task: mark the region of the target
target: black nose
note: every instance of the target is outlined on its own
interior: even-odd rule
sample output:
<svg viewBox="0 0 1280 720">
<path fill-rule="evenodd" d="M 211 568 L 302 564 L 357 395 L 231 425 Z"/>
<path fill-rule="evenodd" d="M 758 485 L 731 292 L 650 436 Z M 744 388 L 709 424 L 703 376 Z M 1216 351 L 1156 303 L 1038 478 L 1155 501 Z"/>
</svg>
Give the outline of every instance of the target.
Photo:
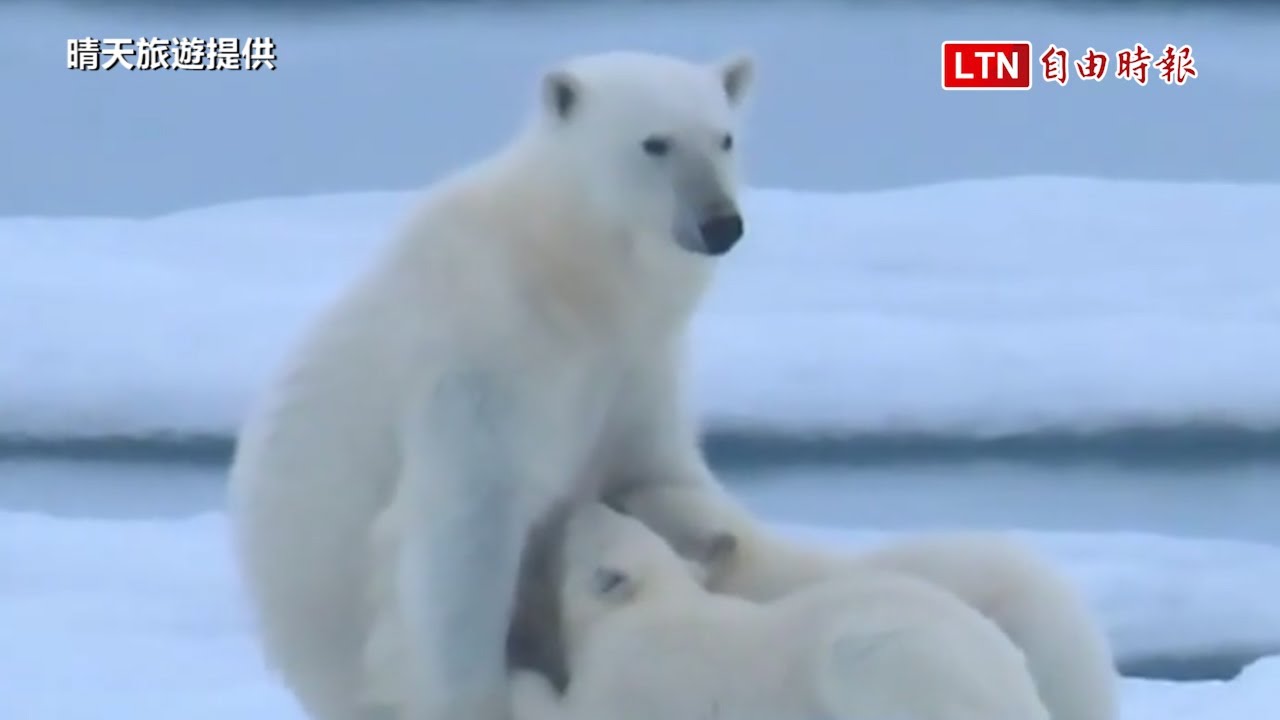
<svg viewBox="0 0 1280 720">
<path fill-rule="evenodd" d="M 706 251 L 709 255 L 718 256 L 727 253 L 738 241 L 744 233 L 744 224 L 741 215 L 736 213 L 717 216 L 704 221 L 699 226 L 699 231 Z"/>
</svg>

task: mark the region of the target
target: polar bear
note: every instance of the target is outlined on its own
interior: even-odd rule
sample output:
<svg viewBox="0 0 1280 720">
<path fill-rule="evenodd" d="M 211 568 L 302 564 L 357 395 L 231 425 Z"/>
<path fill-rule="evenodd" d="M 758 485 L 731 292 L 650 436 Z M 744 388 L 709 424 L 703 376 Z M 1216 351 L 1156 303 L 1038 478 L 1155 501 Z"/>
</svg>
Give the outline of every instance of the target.
<svg viewBox="0 0 1280 720">
<path fill-rule="evenodd" d="M 562 497 L 599 493 L 599 477 L 642 486 L 651 480 L 715 488 L 682 394 L 682 357 L 686 327 L 716 263 L 745 233 L 737 196 L 737 126 L 754 71 L 748 56 L 706 64 L 639 52 L 612 52 L 567 60 L 542 74 L 536 106 L 515 138 L 490 156 L 434 184 L 383 255 L 316 322 L 240 427 L 229 479 L 229 506 L 241 576 L 267 659 L 313 720 L 362 720 L 389 715 L 416 720 L 498 720 L 507 716 L 507 645 L 519 565 L 528 532 Z M 382 676 L 391 665 L 403 670 L 403 681 Z"/>
<path fill-rule="evenodd" d="M 612 506 L 645 521 L 683 555 L 696 555 L 709 544 L 726 549 L 705 567 L 707 587 L 713 591 L 763 601 L 789 596 L 799 588 L 834 578 L 854 578 L 885 571 L 908 574 L 944 588 L 992 620 L 1020 648 L 1053 720 L 1112 720 L 1118 715 L 1117 674 L 1106 637 L 1082 598 L 1065 579 L 1033 552 L 1004 534 L 975 532 L 916 535 L 859 553 L 825 551 L 789 541 L 756 521 L 721 491 L 709 492 L 671 486 L 653 486 L 622 492 L 606 499 Z"/>
<path fill-rule="evenodd" d="M 537 673 L 517 669 L 510 690 L 515 720 L 703 720 L 709 718 L 753 720 L 1050 720 L 1018 649 L 993 623 L 955 596 L 925 581 L 892 572 L 863 573 L 855 578 L 818 582 L 766 604 L 710 592 L 671 547 L 642 523 L 592 502 L 570 514 L 562 539 L 563 566 L 561 606 L 571 681 L 561 696 Z M 695 569 L 726 549 L 714 543 L 700 553 Z"/>
</svg>

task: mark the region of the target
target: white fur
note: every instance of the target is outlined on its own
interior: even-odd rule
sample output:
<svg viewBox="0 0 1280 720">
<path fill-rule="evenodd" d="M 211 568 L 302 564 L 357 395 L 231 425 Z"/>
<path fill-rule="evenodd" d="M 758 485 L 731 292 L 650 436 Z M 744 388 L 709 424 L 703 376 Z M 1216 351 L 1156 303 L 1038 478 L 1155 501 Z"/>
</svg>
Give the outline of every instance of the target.
<svg viewBox="0 0 1280 720">
<path fill-rule="evenodd" d="M 496 720 L 507 715 L 504 643 L 521 549 L 529 527 L 558 497 L 594 491 L 594 477 L 643 484 L 655 480 L 701 486 L 714 484 L 681 401 L 680 362 L 685 326 L 707 282 L 712 260 L 675 242 L 694 219 L 736 208 L 735 151 L 721 146 L 751 79 L 751 65 L 745 58 L 709 66 L 634 52 L 576 58 L 543 75 L 538 107 L 519 136 L 495 154 L 435 184 L 381 260 L 320 319 L 242 427 L 231 473 L 231 503 L 240 564 L 267 656 L 314 720 L 363 720 L 391 715 L 416 720 Z M 644 139 L 658 135 L 672 142 L 667 158 L 642 151 Z"/>
<path fill-rule="evenodd" d="M 834 578 L 862 578 L 869 572 L 891 571 L 913 575 L 946 589 L 991 619 L 1025 653 L 1030 671 L 1054 720 L 1113 720 L 1117 715 L 1117 678 L 1110 649 L 1101 628 L 1075 589 L 1042 559 L 1009 537 L 991 533 L 954 533 L 913 536 L 855 555 L 824 550 L 793 543 L 757 523 L 719 491 L 641 488 L 621 498 L 620 505 L 649 524 L 683 552 L 692 552 L 715 536 L 733 538 L 734 550 L 708 569 L 708 587 L 718 592 L 765 601 L 784 597 L 814 583 Z"/>
<path fill-rule="evenodd" d="M 854 579 L 820 582 L 771 602 L 760 603 L 706 591 L 667 544 L 640 522 L 597 505 L 587 506 L 571 519 L 565 538 L 564 614 L 572 680 L 561 699 L 538 676 L 521 670 L 512 685 L 512 703 L 517 720 L 702 720 L 716 718 L 747 720 L 1049 720 L 1019 651 L 995 625 L 956 597 L 928 583 L 895 573 L 865 573 Z"/>
</svg>

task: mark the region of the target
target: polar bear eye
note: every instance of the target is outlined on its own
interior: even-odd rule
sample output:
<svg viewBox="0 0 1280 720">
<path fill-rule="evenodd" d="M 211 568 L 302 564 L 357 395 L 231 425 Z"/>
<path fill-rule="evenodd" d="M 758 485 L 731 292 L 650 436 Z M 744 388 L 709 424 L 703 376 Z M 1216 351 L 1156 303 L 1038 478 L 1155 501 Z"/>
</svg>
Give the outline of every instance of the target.
<svg viewBox="0 0 1280 720">
<path fill-rule="evenodd" d="M 670 152 L 671 143 L 668 139 L 658 136 L 652 136 L 645 139 L 641 144 L 642 148 L 646 154 L 656 157 L 661 157 L 666 155 Z"/>
<path fill-rule="evenodd" d="M 721 140 L 720 146 L 723 151 L 727 152 L 733 149 L 734 141 L 733 135 L 726 133 Z"/>
<path fill-rule="evenodd" d="M 596 569 L 592 576 L 593 590 L 600 597 L 614 597 L 618 599 L 624 599 L 629 595 L 632 588 L 631 578 L 626 572 L 612 568 L 602 567 Z"/>
</svg>

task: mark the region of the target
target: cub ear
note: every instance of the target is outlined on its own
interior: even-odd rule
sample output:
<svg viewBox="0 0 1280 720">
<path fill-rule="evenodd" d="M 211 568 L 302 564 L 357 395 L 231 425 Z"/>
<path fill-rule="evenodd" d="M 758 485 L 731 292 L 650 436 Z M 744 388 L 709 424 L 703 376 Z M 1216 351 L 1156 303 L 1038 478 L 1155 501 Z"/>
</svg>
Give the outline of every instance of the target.
<svg viewBox="0 0 1280 720">
<path fill-rule="evenodd" d="M 690 545 L 687 557 L 708 567 L 716 567 L 732 560 L 738 549 L 738 540 L 735 535 L 727 531 L 718 531 Z"/>
<path fill-rule="evenodd" d="M 755 72 L 755 63 L 753 58 L 746 54 L 738 54 L 716 63 L 716 67 L 722 86 L 731 105 L 739 106 L 748 94 L 753 83 Z"/>
<path fill-rule="evenodd" d="M 547 71 L 542 78 L 541 87 L 542 102 L 547 112 L 553 117 L 561 121 L 568 120 L 579 108 L 582 95 L 582 86 L 580 81 L 567 70 L 561 69 Z"/>
<path fill-rule="evenodd" d="M 593 592 L 599 597 L 617 603 L 629 601 L 636 594 L 637 584 L 632 575 L 618 568 L 607 566 L 602 566 L 595 569 L 591 579 Z"/>
<path fill-rule="evenodd" d="M 695 540 L 686 540 L 677 551 L 684 560 L 692 575 L 697 582 L 705 587 L 713 586 L 735 557 L 738 550 L 738 538 L 728 531 L 719 531 Z"/>
<path fill-rule="evenodd" d="M 737 554 L 739 545 L 737 536 L 727 531 L 714 533 L 705 544 L 703 552 L 703 561 L 708 564 L 720 564 L 731 561 Z"/>
</svg>

